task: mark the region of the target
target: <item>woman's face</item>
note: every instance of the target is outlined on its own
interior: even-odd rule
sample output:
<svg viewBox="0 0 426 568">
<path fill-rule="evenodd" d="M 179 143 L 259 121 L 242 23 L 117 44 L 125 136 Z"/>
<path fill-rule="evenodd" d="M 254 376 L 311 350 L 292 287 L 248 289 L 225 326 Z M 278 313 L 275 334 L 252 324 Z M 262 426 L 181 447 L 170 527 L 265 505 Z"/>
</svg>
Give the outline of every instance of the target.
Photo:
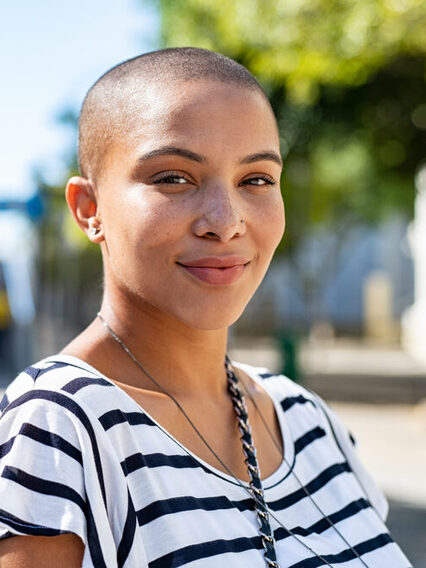
<svg viewBox="0 0 426 568">
<path fill-rule="evenodd" d="M 214 81 L 197 81 L 173 86 L 161 91 L 153 87 L 144 101 L 124 140 L 109 149 L 98 188 L 98 209 L 105 235 L 103 247 L 106 293 L 117 302 L 136 302 L 140 308 L 171 316 L 191 327 L 201 329 L 219 329 L 232 324 L 240 315 L 262 280 L 284 230 L 284 210 L 279 183 L 281 168 L 277 128 L 272 112 L 260 94 L 245 88 Z"/>
</svg>

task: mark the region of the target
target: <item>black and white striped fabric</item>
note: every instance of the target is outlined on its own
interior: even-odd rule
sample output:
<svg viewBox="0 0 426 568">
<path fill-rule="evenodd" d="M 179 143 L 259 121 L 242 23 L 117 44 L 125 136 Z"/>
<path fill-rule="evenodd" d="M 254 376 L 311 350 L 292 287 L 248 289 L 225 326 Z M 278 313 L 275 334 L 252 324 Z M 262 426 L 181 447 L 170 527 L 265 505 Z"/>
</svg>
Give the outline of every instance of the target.
<svg viewBox="0 0 426 568">
<path fill-rule="evenodd" d="M 9 387 L 1 404 L 0 433 L 0 538 L 16 535 L 56 535 L 69 532 L 77 534 L 86 544 L 83 567 L 172 568 L 266 568 L 252 499 L 232 478 L 204 462 L 183 447 L 123 391 L 94 369 L 78 359 L 67 356 L 53 356 L 22 372 Z M 371 568 L 409 568 L 410 563 L 390 537 L 381 517 L 387 515 L 384 498 L 354 457 L 349 460 L 341 444 L 351 448 L 348 434 L 329 410 L 324 411 L 314 395 L 284 377 L 270 375 L 265 370 L 236 364 L 263 386 L 273 399 L 282 432 L 286 458 L 275 472 L 263 481 L 266 501 L 274 515 L 300 539 L 300 543 L 271 518 L 280 568 L 315 568 L 324 564 L 301 541 L 326 558 L 331 565 L 343 568 L 360 568 L 361 563 L 306 495 L 293 475 L 294 471 L 320 507 Z M 340 432 L 340 443 L 333 430 L 333 423 Z"/>
</svg>

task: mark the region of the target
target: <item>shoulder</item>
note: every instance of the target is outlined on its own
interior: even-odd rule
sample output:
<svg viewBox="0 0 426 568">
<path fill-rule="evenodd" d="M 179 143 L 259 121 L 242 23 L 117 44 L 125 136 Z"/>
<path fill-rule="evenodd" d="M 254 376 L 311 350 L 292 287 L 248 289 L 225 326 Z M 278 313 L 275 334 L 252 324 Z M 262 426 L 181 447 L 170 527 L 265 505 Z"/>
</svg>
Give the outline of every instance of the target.
<svg viewBox="0 0 426 568">
<path fill-rule="evenodd" d="M 297 434 L 304 433 L 299 442 L 314 438 L 313 432 L 324 433 L 324 439 L 328 439 L 331 443 L 327 448 L 333 447 L 337 448 L 348 464 L 370 502 L 382 519 L 386 519 L 388 508 L 387 501 L 383 494 L 360 461 L 355 449 L 355 441 L 353 437 L 339 418 L 321 397 L 315 393 L 281 374 L 276 374 L 263 367 L 255 367 L 246 364 L 234 363 L 236 367 L 241 369 L 254 380 L 260 384 L 280 406 L 284 412 L 287 426 Z"/>
<path fill-rule="evenodd" d="M 317 397 L 313 392 L 280 373 L 275 373 L 264 367 L 259 367 L 237 362 L 234 362 L 235 367 L 240 369 L 267 391 L 270 396 L 279 403 L 284 411 L 290 410 L 294 406 L 298 408 L 301 404 L 317 408 L 318 403 Z"/>
<path fill-rule="evenodd" d="M 13 381 L 9 385 L 6 392 L 10 401 L 24 393 L 37 387 L 52 390 L 59 390 L 71 379 L 81 374 L 82 370 L 62 357 L 58 356 L 52 356 L 43 359 L 27 367 L 19 373 Z"/>
<path fill-rule="evenodd" d="M 0 404 L 0 424 L 2 431 L 11 427 L 16 428 L 21 424 L 29 423 L 34 424 L 42 423 L 47 426 L 63 431 L 68 428 L 80 430 L 82 426 L 88 431 L 92 430 L 97 421 L 97 416 L 101 413 L 106 405 L 109 410 L 111 403 L 111 397 L 105 396 L 104 392 L 115 385 L 101 376 L 84 363 L 69 357 L 59 356 L 53 356 L 39 361 L 23 370 L 12 382 L 7 389 Z M 101 386 L 108 387 L 102 390 Z"/>
<path fill-rule="evenodd" d="M 31 365 L 21 372 L 6 390 L 0 415 L 0 493 L 4 496 L 0 521 L 0 540 L 6 536 L 21 534 L 55 536 L 65 533 L 74 533 L 87 544 L 87 518 L 90 500 L 95 503 L 99 492 L 103 499 L 105 492 L 105 468 L 101 460 L 108 450 L 102 430 L 91 408 L 77 394 L 73 394 L 80 380 L 98 379 L 93 373 L 89 375 L 69 362 L 48 358 Z"/>
<path fill-rule="evenodd" d="M 242 370 L 264 389 L 274 402 L 279 414 L 285 415 L 286 423 L 296 437 L 301 433 L 312 431 L 320 431 L 324 434 L 328 433 L 331 439 L 337 440 L 336 431 L 353 445 L 355 442 L 352 436 L 323 399 L 318 395 L 309 389 L 281 374 L 272 372 L 265 368 L 236 363 L 236 367 Z"/>
</svg>

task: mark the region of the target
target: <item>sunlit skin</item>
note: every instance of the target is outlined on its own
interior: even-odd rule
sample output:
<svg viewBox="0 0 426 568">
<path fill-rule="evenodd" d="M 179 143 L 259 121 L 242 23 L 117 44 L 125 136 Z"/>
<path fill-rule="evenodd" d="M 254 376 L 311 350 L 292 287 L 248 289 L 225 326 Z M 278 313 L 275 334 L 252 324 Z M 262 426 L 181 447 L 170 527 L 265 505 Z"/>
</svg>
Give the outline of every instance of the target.
<svg viewBox="0 0 426 568">
<path fill-rule="evenodd" d="M 140 110 L 128 128 L 128 135 L 108 150 L 99 179 L 72 178 L 67 185 L 67 202 L 78 224 L 91 240 L 100 244 L 104 263 L 105 287 L 101 313 L 153 376 L 179 400 L 199 430 L 234 474 L 243 479 L 248 479 L 235 416 L 227 390 L 224 364 L 229 326 L 237 320 L 262 280 L 284 231 L 284 209 L 280 189 L 281 161 L 276 123 L 270 108 L 260 94 L 248 89 L 215 81 L 195 81 L 151 90 L 141 101 Z M 62 352 L 82 358 L 113 380 L 177 439 L 198 456 L 218 469 L 224 470 L 193 430 L 171 400 L 145 376 L 107 332 L 98 318 Z M 263 478 L 277 470 L 282 458 L 250 400 L 246 397 Z M 239 377 L 255 399 L 279 445 L 281 437 L 270 397 L 240 370 Z M 95 236 L 90 230 L 94 227 L 99 229 Z"/>
<path fill-rule="evenodd" d="M 152 357 L 155 372 L 160 364 L 179 369 L 179 388 L 185 380 L 192 391 L 217 389 L 217 375 L 222 376 L 228 326 L 238 318 L 261 281 L 284 230 L 284 213 L 279 181 L 281 171 L 278 134 L 273 113 L 260 95 L 247 89 L 221 83 L 193 82 L 161 92 L 155 91 L 141 103 L 141 111 L 126 140 L 120 140 L 109 150 L 102 176 L 96 186 L 80 178 L 73 178 L 68 185 L 68 200 L 78 222 L 91 239 L 101 244 L 104 262 L 105 288 L 102 312 L 122 337 L 137 348 L 147 366 Z M 240 278 L 229 286 L 217 286 L 204 283 L 177 264 L 198 258 L 237 255 L 249 260 Z M 189 157 L 163 148 L 174 148 L 194 154 Z M 89 231 L 93 224 L 101 228 L 95 238 Z M 163 154 L 142 158 L 162 149 Z M 265 159 L 249 160 L 268 153 Z M 168 349 L 167 357 L 162 356 L 165 344 Z M 203 381 L 198 380 L 201 372 L 205 377 Z M 173 377 L 172 389 L 178 385 Z"/>
<path fill-rule="evenodd" d="M 238 318 L 262 279 L 283 231 L 283 208 L 279 187 L 280 165 L 278 136 L 273 116 L 259 94 L 220 83 L 208 87 L 203 83 L 194 83 L 178 90 L 179 96 L 171 98 L 154 93 L 132 136 L 131 143 L 116 145 L 108 155 L 107 170 L 99 182 L 98 214 L 102 220 L 104 241 L 102 245 L 106 280 L 105 305 L 112 305 L 119 319 L 126 321 L 139 308 L 161 318 L 169 325 L 202 330 L 224 330 Z M 241 278 L 231 286 L 204 285 L 181 268 L 178 263 L 205 257 L 232 255 L 244 257 L 248 263 Z M 255 158 L 268 153 L 271 157 L 263 159 Z"/>
</svg>

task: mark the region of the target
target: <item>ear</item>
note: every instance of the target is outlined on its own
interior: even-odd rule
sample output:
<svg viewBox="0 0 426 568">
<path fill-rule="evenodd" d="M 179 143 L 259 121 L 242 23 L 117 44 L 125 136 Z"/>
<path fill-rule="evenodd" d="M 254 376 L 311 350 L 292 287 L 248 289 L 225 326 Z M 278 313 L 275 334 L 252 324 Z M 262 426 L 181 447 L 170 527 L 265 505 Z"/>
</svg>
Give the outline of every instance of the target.
<svg viewBox="0 0 426 568">
<path fill-rule="evenodd" d="M 99 213 L 96 196 L 92 182 L 82 177 L 74 176 L 68 182 L 66 189 L 66 199 L 70 210 L 79 227 L 83 230 L 92 242 L 99 243 L 104 240 L 104 233 Z"/>
</svg>

